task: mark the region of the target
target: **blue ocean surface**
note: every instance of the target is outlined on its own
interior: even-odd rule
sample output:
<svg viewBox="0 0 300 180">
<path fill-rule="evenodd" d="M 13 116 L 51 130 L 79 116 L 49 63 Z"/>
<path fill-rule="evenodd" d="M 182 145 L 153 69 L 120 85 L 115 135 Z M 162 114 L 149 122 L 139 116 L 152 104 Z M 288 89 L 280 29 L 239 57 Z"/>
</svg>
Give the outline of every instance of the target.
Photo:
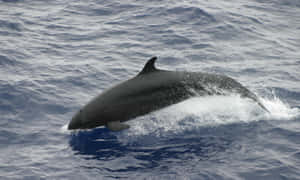
<svg viewBox="0 0 300 180">
<path fill-rule="evenodd" d="M 55 0 L 51 1 L 33 0 L 0 0 L 0 180 L 70 179 L 74 180 L 93 179 L 224 179 L 287 180 L 300 179 L 300 0 L 240 0 L 216 1 L 193 0 L 181 1 L 157 0 L 152 1 L 116 0 L 107 1 L 95 0 Z M 90 100 L 112 86 L 133 77 L 140 72 L 147 60 L 154 56 L 158 56 L 157 67 L 170 70 L 216 73 L 234 78 L 257 95 L 271 113 L 266 113 L 256 104 L 237 95 L 226 96 L 195 97 L 163 109 L 129 121 L 130 129 L 119 132 L 112 132 L 104 127 L 82 131 L 67 131 L 67 125 L 75 113 Z"/>
</svg>

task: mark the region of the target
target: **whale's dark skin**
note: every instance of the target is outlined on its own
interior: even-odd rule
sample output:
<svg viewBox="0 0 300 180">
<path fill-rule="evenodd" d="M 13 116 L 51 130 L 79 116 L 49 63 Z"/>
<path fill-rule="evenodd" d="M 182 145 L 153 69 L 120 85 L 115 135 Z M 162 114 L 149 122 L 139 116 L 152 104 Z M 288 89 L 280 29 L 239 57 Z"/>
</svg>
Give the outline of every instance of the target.
<svg viewBox="0 0 300 180">
<path fill-rule="evenodd" d="M 243 86 L 238 82 L 231 78 L 223 75 L 195 72 L 191 72 L 171 71 L 156 69 L 154 65 L 157 58 L 153 56 L 146 64 L 142 71 L 136 76 L 107 90 L 92 100 L 79 111 L 72 119 L 68 127 L 69 130 L 76 129 L 89 129 L 104 125 L 112 131 L 118 131 L 129 128 L 129 125 L 122 123 L 131 119 L 182 101 L 194 96 L 219 95 L 239 94 L 242 97 L 251 99 L 268 112 L 268 110 L 261 104 L 256 95 Z"/>
</svg>

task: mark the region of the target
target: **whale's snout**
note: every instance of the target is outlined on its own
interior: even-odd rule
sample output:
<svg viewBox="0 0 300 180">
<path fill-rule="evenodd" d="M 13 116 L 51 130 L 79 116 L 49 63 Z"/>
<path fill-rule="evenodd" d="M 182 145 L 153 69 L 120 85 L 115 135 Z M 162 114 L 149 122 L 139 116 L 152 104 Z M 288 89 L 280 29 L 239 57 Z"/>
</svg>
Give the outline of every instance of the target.
<svg viewBox="0 0 300 180">
<path fill-rule="evenodd" d="M 69 130 L 80 129 L 82 125 L 81 116 L 81 111 L 79 111 L 72 119 L 68 126 L 68 128 Z"/>
</svg>

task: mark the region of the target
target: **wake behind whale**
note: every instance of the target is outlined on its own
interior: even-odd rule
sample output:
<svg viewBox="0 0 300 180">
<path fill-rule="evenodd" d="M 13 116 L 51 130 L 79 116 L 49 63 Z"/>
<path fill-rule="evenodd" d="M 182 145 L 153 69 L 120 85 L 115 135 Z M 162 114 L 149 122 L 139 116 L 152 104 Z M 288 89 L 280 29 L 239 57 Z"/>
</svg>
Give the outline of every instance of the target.
<svg viewBox="0 0 300 180">
<path fill-rule="evenodd" d="M 91 101 L 78 112 L 73 118 L 68 127 L 68 129 L 89 129 L 104 125 L 109 129 L 113 131 L 118 131 L 129 128 L 129 125 L 122 123 L 129 120 L 183 101 L 191 97 L 200 96 L 225 95 L 237 94 L 242 97 L 250 99 L 257 103 L 261 108 L 268 112 L 264 105 L 259 100 L 257 96 L 232 78 L 223 75 L 195 72 L 169 71 L 158 69 L 155 66 L 156 57 L 152 57 L 146 64 L 142 71 L 136 76 L 105 91 Z"/>
</svg>

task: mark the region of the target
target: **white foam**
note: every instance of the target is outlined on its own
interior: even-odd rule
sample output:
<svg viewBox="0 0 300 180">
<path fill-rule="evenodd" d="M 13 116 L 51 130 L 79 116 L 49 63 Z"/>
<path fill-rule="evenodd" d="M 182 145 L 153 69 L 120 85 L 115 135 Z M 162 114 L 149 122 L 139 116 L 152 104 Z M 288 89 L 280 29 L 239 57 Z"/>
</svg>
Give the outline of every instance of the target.
<svg viewBox="0 0 300 180">
<path fill-rule="evenodd" d="M 275 96 L 274 95 L 272 99 L 264 99 L 262 98 L 260 99 L 261 101 L 270 112 L 270 114 L 268 114 L 267 118 L 271 120 L 291 120 L 299 116 L 300 114 L 300 110 L 297 108 L 292 108 L 288 105 L 290 104 L 285 103 Z"/>
<path fill-rule="evenodd" d="M 64 133 L 69 133 L 68 126 L 68 124 L 66 124 L 61 127 L 61 132 Z"/>
<path fill-rule="evenodd" d="M 237 96 L 209 96 L 205 97 L 195 97 L 164 109 L 136 119 L 128 122 L 132 127 L 125 133 L 130 136 L 153 134 L 153 133 L 159 136 L 163 133 L 168 132 L 177 132 L 205 126 L 218 126 L 224 124 L 244 122 L 250 122 L 264 120 L 290 120 L 300 115 L 299 109 L 289 107 L 289 105 L 282 102 L 279 98 L 275 97 L 272 99 L 265 99 L 261 98 L 261 101 L 271 113 L 266 112 L 256 103 L 251 100 Z"/>
</svg>

